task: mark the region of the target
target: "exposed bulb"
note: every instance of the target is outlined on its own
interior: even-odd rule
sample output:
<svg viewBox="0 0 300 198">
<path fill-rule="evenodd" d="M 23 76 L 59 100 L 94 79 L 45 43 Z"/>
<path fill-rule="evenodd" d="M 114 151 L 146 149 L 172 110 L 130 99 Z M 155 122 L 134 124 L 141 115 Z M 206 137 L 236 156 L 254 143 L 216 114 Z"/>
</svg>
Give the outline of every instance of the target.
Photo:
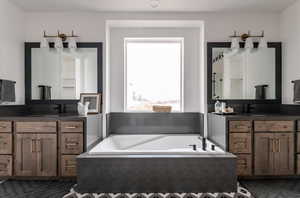
<svg viewBox="0 0 300 198">
<path fill-rule="evenodd" d="M 149 3 L 152 8 L 157 8 L 159 5 L 160 1 L 158 0 L 150 0 Z"/>
</svg>

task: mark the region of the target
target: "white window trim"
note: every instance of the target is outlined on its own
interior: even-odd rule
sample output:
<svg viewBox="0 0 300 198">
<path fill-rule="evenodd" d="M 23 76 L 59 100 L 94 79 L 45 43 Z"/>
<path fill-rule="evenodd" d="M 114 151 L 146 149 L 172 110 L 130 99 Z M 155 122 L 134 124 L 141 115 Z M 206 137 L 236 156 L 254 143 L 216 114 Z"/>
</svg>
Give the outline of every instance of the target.
<svg viewBox="0 0 300 198">
<path fill-rule="evenodd" d="M 124 39 L 124 61 L 123 59 L 124 65 L 124 91 L 123 95 L 124 105 L 124 112 L 131 112 L 140 113 L 138 112 L 145 113 L 150 113 L 153 111 L 140 111 L 128 110 L 127 107 L 127 44 L 128 42 L 133 43 L 133 42 L 137 43 L 141 42 L 146 43 L 144 42 L 157 43 L 164 43 L 168 42 L 173 43 L 180 43 L 181 45 L 181 56 L 180 77 L 180 82 L 181 80 L 180 87 L 180 110 L 178 111 L 171 111 L 174 112 L 184 112 L 184 38 L 182 37 L 156 37 L 136 38 L 131 38 L 127 37 L 125 38 Z"/>
</svg>

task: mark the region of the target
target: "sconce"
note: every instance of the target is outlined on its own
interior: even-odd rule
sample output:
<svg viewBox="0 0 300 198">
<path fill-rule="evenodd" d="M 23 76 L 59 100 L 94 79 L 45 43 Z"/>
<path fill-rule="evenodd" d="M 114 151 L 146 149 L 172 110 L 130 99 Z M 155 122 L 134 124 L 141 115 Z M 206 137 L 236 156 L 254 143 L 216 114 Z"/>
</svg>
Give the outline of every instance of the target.
<svg viewBox="0 0 300 198">
<path fill-rule="evenodd" d="M 247 32 L 249 33 L 240 34 L 242 35 L 237 35 L 237 33 L 235 30 L 234 33 L 230 38 L 232 38 L 231 47 L 233 49 L 239 48 L 239 39 L 244 42 L 245 42 L 245 48 L 250 49 L 254 47 L 252 38 L 260 38 L 259 47 L 260 48 L 267 48 L 267 43 L 264 38 L 265 37 L 264 32 L 263 30 L 261 35 L 251 35 L 250 31 Z"/>
<path fill-rule="evenodd" d="M 46 31 L 44 31 L 40 46 L 42 48 L 49 48 L 49 46 L 48 39 L 49 39 L 53 38 L 55 42 L 55 47 L 56 49 L 60 49 L 63 48 L 63 42 L 65 42 L 69 37 L 68 47 L 71 49 L 76 49 L 77 47 L 76 40 L 74 39 L 80 37 L 76 35 L 75 35 L 73 30 L 70 35 L 65 34 L 58 31 L 57 34 L 58 35 L 48 35 L 47 36 Z"/>
</svg>

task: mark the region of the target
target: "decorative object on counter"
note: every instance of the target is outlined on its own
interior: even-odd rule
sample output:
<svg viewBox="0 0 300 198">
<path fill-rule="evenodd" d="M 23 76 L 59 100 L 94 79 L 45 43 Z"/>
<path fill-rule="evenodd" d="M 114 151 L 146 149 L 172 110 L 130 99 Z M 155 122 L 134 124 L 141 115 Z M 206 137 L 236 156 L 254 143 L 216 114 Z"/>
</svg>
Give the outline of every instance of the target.
<svg viewBox="0 0 300 198">
<path fill-rule="evenodd" d="M 45 30 L 41 41 L 40 48 L 49 48 L 48 38 L 54 38 L 55 40 L 55 48 L 59 49 L 63 48 L 63 46 L 62 42 L 66 42 L 69 37 L 69 43 L 68 47 L 73 50 L 77 48 L 77 46 L 75 38 L 77 38 L 80 36 L 75 35 L 73 30 L 71 34 L 72 35 L 68 35 L 64 33 L 60 33 L 58 29 L 57 35 L 47 35 Z"/>
<path fill-rule="evenodd" d="M 221 113 L 222 112 L 222 108 L 221 103 L 217 98 L 217 101 L 215 103 L 215 112 L 217 113 Z"/>
<path fill-rule="evenodd" d="M 265 100 L 266 98 L 266 88 L 269 86 L 267 85 L 257 85 L 256 87 L 255 85 L 256 93 L 255 91 L 256 95 L 256 99 L 259 100 Z"/>
<path fill-rule="evenodd" d="M 15 94 L 15 86 L 16 82 L 14 81 L 7 80 L 1 79 L 0 82 L 0 103 L 7 102 L 15 102 L 16 99 Z"/>
<path fill-rule="evenodd" d="M 88 108 L 90 103 L 89 102 L 85 102 L 85 104 L 84 104 L 80 102 L 78 102 L 77 105 L 78 114 L 82 116 L 87 116 L 88 112 Z"/>
<path fill-rule="evenodd" d="M 294 100 L 293 98 L 294 103 L 300 103 L 300 80 L 296 80 L 291 82 L 294 84 Z"/>
<path fill-rule="evenodd" d="M 53 87 L 44 85 L 40 85 L 38 86 L 40 89 L 40 99 L 43 100 L 51 100 L 51 88 Z"/>
<path fill-rule="evenodd" d="M 172 107 L 170 106 L 165 106 L 157 105 L 153 105 L 152 108 L 153 112 L 164 112 L 168 113 L 172 111 Z"/>
<path fill-rule="evenodd" d="M 81 93 L 80 96 L 80 101 L 82 104 L 86 104 L 84 103 L 89 102 L 88 110 L 88 114 L 97 114 L 101 112 L 101 94 L 95 93 Z"/>
</svg>

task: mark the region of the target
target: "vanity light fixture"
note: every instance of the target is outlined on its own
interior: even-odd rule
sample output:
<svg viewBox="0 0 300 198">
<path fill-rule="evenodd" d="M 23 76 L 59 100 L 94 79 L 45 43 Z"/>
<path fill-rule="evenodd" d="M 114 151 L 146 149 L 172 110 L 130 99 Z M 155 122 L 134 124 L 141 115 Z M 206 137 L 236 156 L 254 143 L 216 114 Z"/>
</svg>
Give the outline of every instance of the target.
<svg viewBox="0 0 300 198">
<path fill-rule="evenodd" d="M 57 35 L 47 35 L 45 30 L 43 36 L 43 37 L 41 41 L 41 48 L 47 48 L 46 46 L 50 47 L 49 46 L 48 39 L 52 39 L 51 38 L 55 39 L 55 48 L 59 49 L 62 48 L 63 48 L 63 42 L 64 42 L 68 39 L 70 40 L 69 44 L 69 48 L 74 49 L 78 48 L 77 47 L 75 38 L 80 37 L 76 35 L 75 35 L 73 30 L 70 35 L 62 33 L 58 30 Z"/>
<path fill-rule="evenodd" d="M 240 45 L 239 47 L 239 42 L 238 38 L 234 37 L 236 38 L 232 38 L 231 44 L 231 48 L 232 50 L 239 49 Z"/>
<path fill-rule="evenodd" d="M 67 40 L 69 40 L 68 43 L 68 47 L 71 51 L 75 51 L 77 49 L 77 45 L 76 41 L 74 37 L 72 37 Z"/>
<path fill-rule="evenodd" d="M 56 39 L 55 37 L 55 42 L 54 47 L 57 49 L 62 49 L 63 48 L 63 44 L 62 39 L 61 40 L 58 36 Z"/>
<path fill-rule="evenodd" d="M 40 48 L 48 49 L 49 48 L 49 44 L 47 38 L 43 37 L 42 37 L 40 45 Z"/>
<path fill-rule="evenodd" d="M 266 42 L 264 40 L 264 32 L 263 30 L 261 35 L 251 35 L 251 32 L 249 31 L 246 33 L 239 35 L 238 36 L 237 31 L 234 31 L 234 34 L 229 37 L 232 38 L 231 48 L 234 49 L 235 49 L 236 43 L 238 40 L 239 39 L 244 42 L 246 42 L 245 44 L 245 48 L 249 49 L 254 47 L 253 40 L 252 38 L 259 38 L 261 39 L 261 43 L 262 41 L 265 42 L 261 44 L 263 48 L 266 46 Z"/>
<path fill-rule="evenodd" d="M 259 44 L 258 48 L 263 49 L 267 49 L 268 47 L 268 45 L 265 39 L 263 38 L 261 38 Z"/>
</svg>

